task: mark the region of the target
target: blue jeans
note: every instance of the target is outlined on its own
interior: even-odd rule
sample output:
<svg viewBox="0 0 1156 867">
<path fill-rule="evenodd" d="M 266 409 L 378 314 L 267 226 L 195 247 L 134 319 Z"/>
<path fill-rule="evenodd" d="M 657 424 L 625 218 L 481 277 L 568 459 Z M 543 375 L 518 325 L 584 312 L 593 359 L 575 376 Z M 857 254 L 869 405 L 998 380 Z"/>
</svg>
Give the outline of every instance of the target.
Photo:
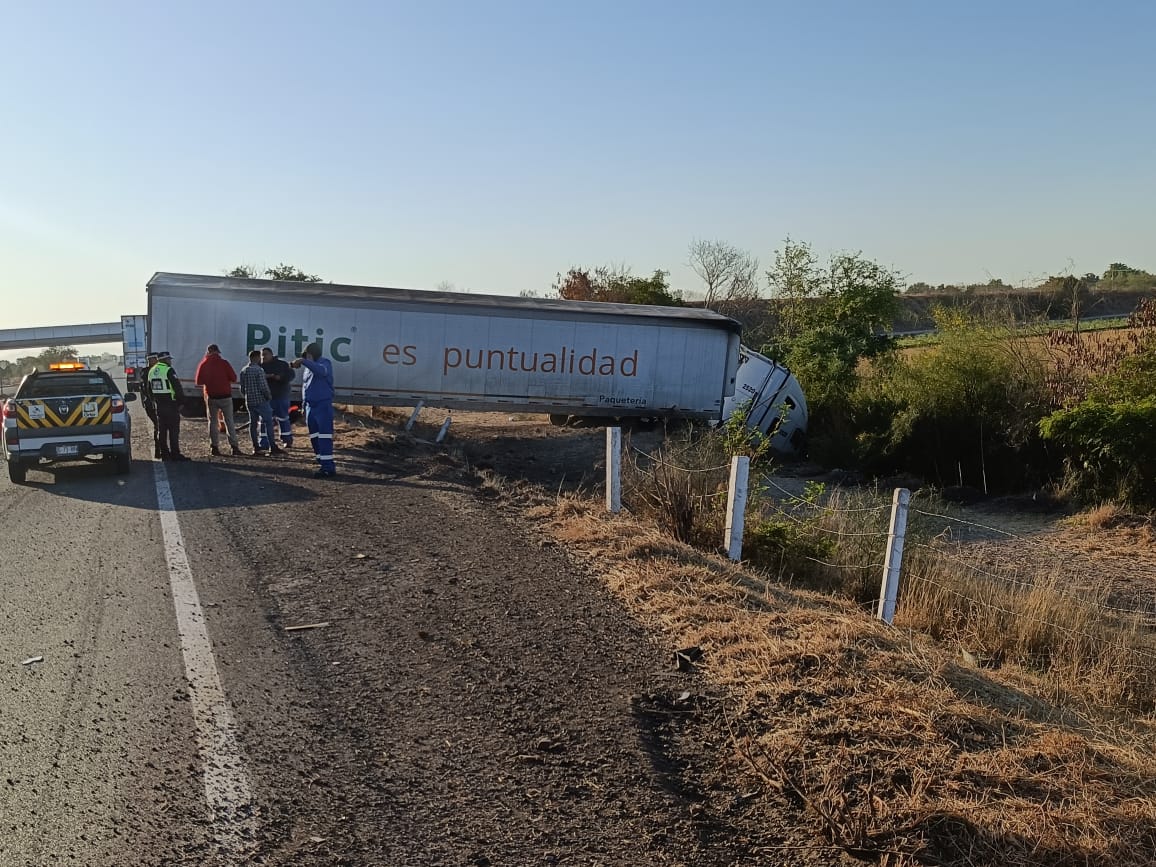
<svg viewBox="0 0 1156 867">
<path fill-rule="evenodd" d="M 250 424 L 249 430 L 255 452 L 261 449 L 260 440 L 260 425 L 264 424 L 266 430 L 272 429 L 273 423 L 272 407 L 268 401 L 257 405 L 247 405 Z"/>
<path fill-rule="evenodd" d="M 293 435 L 290 417 L 290 402 L 289 398 L 279 399 L 275 398 L 270 401 L 271 410 L 275 427 L 278 431 L 282 444 L 287 447 L 291 446 L 293 441 Z M 259 442 L 262 449 L 269 447 L 268 428 L 262 423 Z"/>
</svg>

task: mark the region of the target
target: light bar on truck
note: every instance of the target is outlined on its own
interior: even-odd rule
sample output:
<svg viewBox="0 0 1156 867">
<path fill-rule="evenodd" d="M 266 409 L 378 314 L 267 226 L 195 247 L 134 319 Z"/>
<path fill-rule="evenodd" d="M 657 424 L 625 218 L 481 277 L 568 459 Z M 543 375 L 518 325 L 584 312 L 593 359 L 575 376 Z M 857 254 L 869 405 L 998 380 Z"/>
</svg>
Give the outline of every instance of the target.
<svg viewBox="0 0 1156 867">
<path fill-rule="evenodd" d="M 59 362 L 49 364 L 49 370 L 85 370 L 88 368 L 83 362 L 71 361 L 69 362 Z"/>
</svg>

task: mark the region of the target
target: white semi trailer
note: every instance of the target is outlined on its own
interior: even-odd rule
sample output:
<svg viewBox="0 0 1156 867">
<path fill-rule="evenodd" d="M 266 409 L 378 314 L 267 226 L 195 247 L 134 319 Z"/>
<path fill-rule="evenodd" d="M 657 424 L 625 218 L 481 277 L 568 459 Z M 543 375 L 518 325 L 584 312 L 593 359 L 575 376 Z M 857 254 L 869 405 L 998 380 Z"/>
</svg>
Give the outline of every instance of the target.
<svg viewBox="0 0 1156 867">
<path fill-rule="evenodd" d="M 238 369 L 251 349 L 269 346 L 282 358 L 295 358 L 313 341 L 333 363 L 337 403 L 407 406 L 419 404 L 452 409 L 542 412 L 556 420 L 574 417 L 724 419 L 741 403 L 751 402 L 751 415 L 781 453 L 797 451 L 806 428 L 806 401 L 795 377 L 784 367 L 740 345 L 740 326 L 736 321 L 708 310 L 234 278 L 161 272 L 147 282 L 149 350 L 170 352 L 177 372 L 194 398 L 193 374 L 208 344 L 215 342 Z"/>
</svg>

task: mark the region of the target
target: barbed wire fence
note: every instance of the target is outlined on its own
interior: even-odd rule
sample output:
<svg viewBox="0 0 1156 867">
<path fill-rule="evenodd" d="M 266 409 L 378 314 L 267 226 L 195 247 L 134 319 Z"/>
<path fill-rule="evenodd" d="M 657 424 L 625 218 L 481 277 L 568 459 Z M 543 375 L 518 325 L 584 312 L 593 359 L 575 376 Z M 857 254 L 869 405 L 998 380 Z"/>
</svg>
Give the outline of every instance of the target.
<svg viewBox="0 0 1156 867">
<path fill-rule="evenodd" d="M 1091 555 L 1056 549 L 1048 533 L 1019 533 L 994 521 L 973 520 L 930 498 L 913 501 L 909 490 L 875 491 L 836 489 L 817 494 L 774 475 L 749 479 L 749 460 L 740 456 L 732 459 L 728 489 L 702 495 L 728 498 L 724 547 L 732 560 L 742 560 L 743 531 L 749 494 L 758 489 L 759 520 L 775 519 L 795 526 L 802 533 L 828 540 L 826 556 L 795 552 L 795 557 L 831 575 L 828 585 L 846 585 L 857 602 L 890 624 L 895 620 L 935 633 L 963 636 L 990 660 L 1012 652 L 1021 658 L 1055 658 L 1078 643 L 1087 657 L 1109 652 L 1119 666 L 1156 668 L 1156 586 L 1138 586 L 1130 593 L 1103 580 L 1102 565 Z M 720 473 L 726 466 L 680 466 L 666 458 L 634 449 L 638 472 Z M 621 447 L 608 430 L 608 499 L 612 472 L 621 473 L 621 462 L 612 460 L 610 449 Z M 879 595 L 865 598 L 876 580 Z"/>
</svg>

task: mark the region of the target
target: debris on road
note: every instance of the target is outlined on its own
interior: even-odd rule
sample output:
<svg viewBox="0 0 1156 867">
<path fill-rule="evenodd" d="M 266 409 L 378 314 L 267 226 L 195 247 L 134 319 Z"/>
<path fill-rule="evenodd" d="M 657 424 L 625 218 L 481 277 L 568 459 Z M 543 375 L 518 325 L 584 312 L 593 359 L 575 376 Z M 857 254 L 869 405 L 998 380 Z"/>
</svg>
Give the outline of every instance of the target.
<svg viewBox="0 0 1156 867">
<path fill-rule="evenodd" d="M 43 661 L 43 656 L 33 656 L 35 657 L 30 657 L 22 661 L 22 665 L 26 666 Z"/>
<path fill-rule="evenodd" d="M 293 626 L 285 627 L 283 631 L 291 632 L 323 628 L 330 626 L 330 622 L 326 621 L 324 622 L 320 622 Z"/>
</svg>

